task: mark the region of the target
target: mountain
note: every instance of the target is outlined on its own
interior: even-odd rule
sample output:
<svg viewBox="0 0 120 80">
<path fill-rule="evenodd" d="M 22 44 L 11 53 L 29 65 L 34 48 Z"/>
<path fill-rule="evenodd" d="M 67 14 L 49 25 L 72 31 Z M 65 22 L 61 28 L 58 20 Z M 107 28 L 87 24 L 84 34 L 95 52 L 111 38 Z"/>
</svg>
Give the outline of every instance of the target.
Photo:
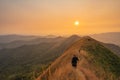
<svg viewBox="0 0 120 80">
<path fill-rule="evenodd" d="M 103 45 L 102 46 L 101 42 L 95 40 L 89 37 L 84 37 L 77 41 L 73 44 L 58 58 L 39 76 L 36 80 L 120 80 L 120 58 Z M 73 56 L 74 55 L 75 55 L 79 58 L 78 65 L 76 69 L 71 66 L 71 60 Z"/>
<path fill-rule="evenodd" d="M 25 45 L 30 45 L 44 43 L 57 42 L 63 41 L 65 38 L 61 37 L 50 38 L 42 37 L 36 37 L 35 39 L 23 40 L 17 40 L 7 43 L 0 43 L 0 49 L 9 48 L 15 48 Z"/>
<path fill-rule="evenodd" d="M 18 35 L 0 35 L 0 43 L 7 43 L 18 40 L 25 40 L 26 41 L 34 39 L 38 37 L 39 36 L 30 36 Z"/>
<path fill-rule="evenodd" d="M 120 32 L 112 32 L 108 33 L 104 33 L 91 35 L 90 36 L 95 39 L 102 42 L 106 43 L 110 43 L 115 44 L 119 46 L 120 46 Z"/>
<path fill-rule="evenodd" d="M 35 39 L 25 40 L 17 40 L 7 43 L 0 43 L 0 49 L 4 49 L 5 48 L 10 49 L 8 48 L 12 49 L 10 48 L 15 48 L 25 45 L 30 45 L 44 43 L 50 43 L 55 42 L 59 43 L 60 42 L 65 41 L 63 44 L 63 45 L 70 44 L 72 43 L 70 42 L 74 42 L 75 39 L 75 41 L 79 39 L 80 37 L 76 35 L 73 35 L 68 38 L 68 39 L 60 36 L 56 37 L 58 36 L 54 37 L 56 36 L 52 37 L 54 36 L 50 37 L 52 36 L 47 37 L 49 36 L 41 37 L 36 37 Z M 28 36 L 27 35 L 27 37 L 28 37 Z M 70 45 L 68 45 L 68 46 L 69 46 Z"/>
<path fill-rule="evenodd" d="M 57 36 L 53 35 L 48 35 L 44 37 L 48 38 L 55 38 Z"/>
<path fill-rule="evenodd" d="M 53 35 L 44 36 L 38 37 L 32 36 L 28 36 L 14 35 L 9 35 L 9 36 L 8 35 L 4 36 L 6 38 L 3 38 L 4 39 L 7 38 L 5 39 L 9 41 L 11 41 L 11 39 L 14 40 L 16 40 L 8 43 L 0 43 L 0 49 L 6 49 L 4 48 L 10 49 L 19 47 L 25 45 L 33 45 L 43 43 L 50 43 L 54 42 L 58 43 L 62 43 L 62 46 L 65 46 L 61 48 L 65 49 L 64 48 L 69 46 L 69 44 L 70 46 L 72 41 L 74 44 L 75 41 L 80 39 L 81 38 L 77 35 L 73 35 L 68 38 L 63 37 L 59 36 L 57 37 L 56 35 L 56 37 Z M 116 45 L 113 44 L 103 43 L 104 45 L 105 46 L 115 53 L 115 54 L 120 55 L 120 47 Z M 1 38 L 4 37 L 2 36 Z M 66 46 L 63 45 L 68 45 Z M 10 40 L 8 39 L 10 38 Z M 19 39 L 21 40 L 18 40 Z"/>
<path fill-rule="evenodd" d="M 79 36 L 73 35 L 73 36 L 66 38 L 61 37 L 49 38 L 39 38 L 31 40 L 30 42 L 28 41 L 25 43 L 30 43 L 29 45 L 27 44 L 17 47 L 13 48 L 5 48 L 0 50 L 0 79 L 5 80 L 34 80 L 43 70 L 45 68 L 58 57 L 66 50 L 67 50 L 69 46 L 70 46 L 75 42 L 79 40 L 80 38 Z"/>
</svg>

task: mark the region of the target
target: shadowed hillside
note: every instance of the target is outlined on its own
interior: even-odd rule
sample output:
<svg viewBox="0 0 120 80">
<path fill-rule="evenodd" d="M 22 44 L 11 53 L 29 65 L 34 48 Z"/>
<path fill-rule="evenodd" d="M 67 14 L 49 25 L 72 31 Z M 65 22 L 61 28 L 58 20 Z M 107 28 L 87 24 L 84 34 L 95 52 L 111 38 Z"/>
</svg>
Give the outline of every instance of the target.
<svg viewBox="0 0 120 80">
<path fill-rule="evenodd" d="M 99 42 L 89 37 L 84 37 L 80 39 L 80 40 L 76 42 L 63 53 L 65 54 L 63 54 L 50 65 L 48 69 L 41 74 L 36 80 L 120 80 L 120 58 L 116 56 L 116 55 L 106 48 Z M 71 66 L 71 60 L 74 54 L 78 56 L 79 58 L 79 60 L 78 64 L 77 69 L 76 69 Z"/>
<path fill-rule="evenodd" d="M 48 65 L 58 57 L 70 46 L 75 42 L 79 40 L 81 38 L 75 35 L 68 38 L 59 37 L 51 38 L 40 38 L 34 39 L 31 41 L 25 42 L 27 41 L 23 41 L 23 44 L 20 40 L 21 43 L 17 42 L 19 43 L 16 45 L 25 44 L 21 46 L 16 48 L 5 48 L 0 50 L 0 79 L 7 80 L 34 80 Z M 11 47 L 13 46 L 8 45 Z"/>
</svg>

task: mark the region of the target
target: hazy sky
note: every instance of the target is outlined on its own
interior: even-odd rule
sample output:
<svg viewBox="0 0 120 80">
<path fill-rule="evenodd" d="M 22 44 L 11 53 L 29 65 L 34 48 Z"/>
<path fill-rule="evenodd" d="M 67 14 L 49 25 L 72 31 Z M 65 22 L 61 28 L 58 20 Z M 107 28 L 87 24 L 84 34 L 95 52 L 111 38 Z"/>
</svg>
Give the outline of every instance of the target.
<svg viewBox="0 0 120 80">
<path fill-rule="evenodd" d="M 65 35 L 78 34 L 82 35 L 98 33 L 109 32 L 120 32 L 120 0 L 0 0 L 0 34 L 24 34 L 43 35 L 47 35 L 51 34 L 58 35 Z M 75 26 L 74 23 L 77 19 L 80 23 L 80 25 L 79 26 Z"/>
</svg>

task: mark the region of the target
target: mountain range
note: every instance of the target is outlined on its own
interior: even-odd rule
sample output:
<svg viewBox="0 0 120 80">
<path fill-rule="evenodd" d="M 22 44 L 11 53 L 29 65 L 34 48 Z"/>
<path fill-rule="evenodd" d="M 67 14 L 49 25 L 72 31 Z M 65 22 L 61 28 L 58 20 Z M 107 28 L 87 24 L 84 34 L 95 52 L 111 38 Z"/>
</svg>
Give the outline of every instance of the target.
<svg viewBox="0 0 120 80">
<path fill-rule="evenodd" d="M 105 43 L 101 41 L 100 42 L 95 40 L 89 37 L 86 38 L 87 37 L 81 37 L 77 35 L 73 35 L 69 37 L 53 36 L 54 35 L 44 36 L 22 36 L 22 38 L 18 38 L 17 35 L 5 35 L 5 38 L 0 36 L 0 39 L 4 39 L 0 41 L 0 79 L 7 80 L 33 80 L 37 78 L 40 74 L 43 75 L 42 73 L 43 71 L 46 75 L 48 73 L 45 73 L 48 69 L 51 66 L 65 53 L 71 49 L 71 47 L 75 47 L 72 45 L 79 46 L 85 46 L 85 49 L 89 49 L 90 48 L 86 48 L 88 43 L 90 43 L 90 46 L 94 44 L 90 42 L 95 42 L 93 43 L 98 44 L 100 44 L 98 45 L 104 47 L 106 52 L 107 51 L 114 56 L 115 60 L 118 61 L 118 62 L 114 64 L 119 64 L 119 59 L 117 58 L 120 57 L 120 49 L 119 45 L 114 44 L 114 42 L 110 43 Z M 81 50 L 89 55 L 88 54 L 89 50 Z M 103 53 L 106 53 L 103 48 L 102 50 L 101 47 L 100 47 L 100 51 L 103 51 Z M 83 41 L 84 42 L 77 45 L 77 41 L 78 43 L 79 41 Z M 8 37 L 7 39 L 7 36 L 17 36 L 15 37 Z M 77 47 L 76 47 L 75 50 L 79 48 Z M 102 54 L 102 56 L 106 56 L 105 55 Z M 94 49 L 98 49 L 98 47 Z M 89 38 L 90 38 L 90 40 L 89 42 Z M 81 47 L 82 49 L 84 48 L 82 47 Z M 110 57 L 111 59 L 113 58 L 111 57 Z M 115 76 L 114 76 L 114 77 L 118 78 Z M 95 47 L 97 46 L 92 46 Z M 71 69 L 73 70 L 72 67 Z M 20 36 L 19 34 L 18 36 Z M 116 38 L 115 40 L 117 40 Z M 92 54 L 91 52 L 90 54 Z M 104 57 L 106 58 L 108 57 Z M 114 62 L 114 58 L 113 60 Z M 51 80 L 53 80 L 52 78 Z M 113 80 L 112 78 L 111 80 Z M 63 59 L 64 61 L 64 58 Z M 119 65 L 118 66 L 119 68 Z"/>
</svg>

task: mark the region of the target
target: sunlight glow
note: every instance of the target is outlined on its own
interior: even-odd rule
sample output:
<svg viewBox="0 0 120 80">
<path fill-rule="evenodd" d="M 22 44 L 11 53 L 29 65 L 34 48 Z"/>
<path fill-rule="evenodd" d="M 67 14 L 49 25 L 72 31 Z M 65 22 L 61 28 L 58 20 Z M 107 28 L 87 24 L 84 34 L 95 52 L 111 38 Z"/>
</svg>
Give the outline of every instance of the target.
<svg viewBox="0 0 120 80">
<path fill-rule="evenodd" d="M 74 25 L 77 26 L 79 25 L 79 21 L 75 21 Z"/>
</svg>

